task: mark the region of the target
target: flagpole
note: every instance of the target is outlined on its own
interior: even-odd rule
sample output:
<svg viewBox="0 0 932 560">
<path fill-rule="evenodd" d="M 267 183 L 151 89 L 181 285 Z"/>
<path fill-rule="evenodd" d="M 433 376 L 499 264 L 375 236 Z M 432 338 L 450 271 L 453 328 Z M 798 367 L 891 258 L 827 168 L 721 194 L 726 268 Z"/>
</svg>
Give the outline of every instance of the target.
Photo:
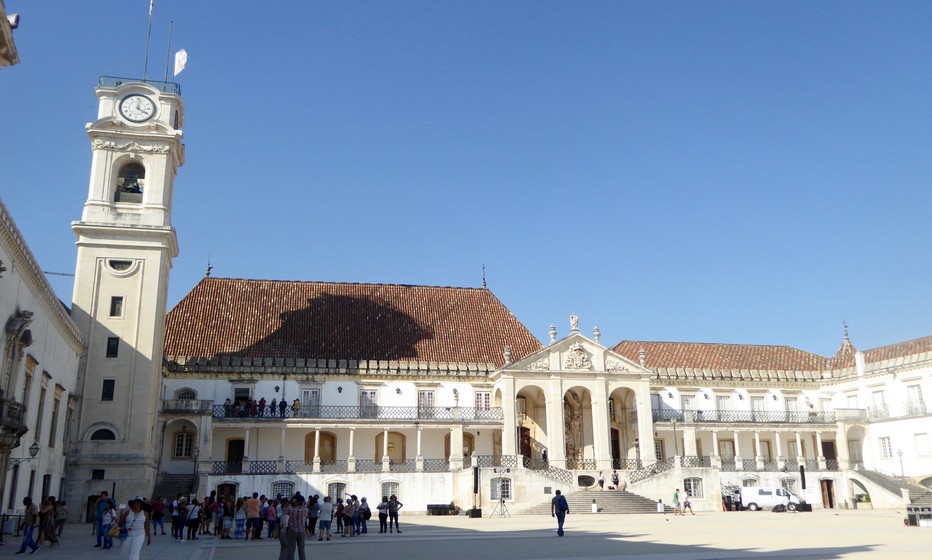
<svg viewBox="0 0 932 560">
<path fill-rule="evenodd" d="M 172 35 L 173 21 L 174 20 L 170 21 L 170 26 L 168 40 L 168 46 L 166 59 L 165 76 L 164 81 L 168 83 L 168 78 L 169 68 L 171 56 L 171 43 Z"/>
<path fill-rule="evenodd" d="M 148 24 L 147 37 L 145 57 L 143 81 L 145 81 L 147 76 L 148 53 L 149 51 L 151 33 L 152 21 L 153 6 L 154 0 L 150 0 L 149 13 Z"/>
</svg>

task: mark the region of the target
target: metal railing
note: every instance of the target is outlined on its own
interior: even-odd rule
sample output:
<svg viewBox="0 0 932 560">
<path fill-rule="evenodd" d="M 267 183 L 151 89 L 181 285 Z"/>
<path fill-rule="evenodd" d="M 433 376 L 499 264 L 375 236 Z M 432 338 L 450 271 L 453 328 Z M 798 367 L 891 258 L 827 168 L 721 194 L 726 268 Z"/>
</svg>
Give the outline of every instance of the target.
<svg viewBox="0 0 932 560">
<path fill-rule="evenodd" d="M 711 410 L 692 410 L 652 409 L 653 422 L 662 422 L 675 420 L 681 422 L 688 418 L 696 422 L 713 423 L 805 423 L 828 424 L 835 422 L 835 412 L 821 412 L 759 411 Z"/>
<path fill-rule="evenodd" d="M 320 465 L 320 472 L 323 473 L 333 474 L 334 473 L 348 473 L 348 460 L 334 460 L 336 461 L 322 462 Z"/>
<path fill-rule="evenodd" d="M 651 465 L 648 465 L 630 472 L 628 476 L 630 482 L 635 483 L 641 481 L 658 474 L 675 468 L 675 457 L 669 457 L 662 461 L 659 461 Z"/>
<path fill-rule="evenodd" d="M 805 466 L 806 470 L 812 471 L 816 471 L 820 470 L 819 461 L 816 459 L 805 459 Z"/>
<path fill-rule="evenodd" d="M 475 422 L 480 421 L 498 422 L 504 419 L 502 408 L 452 407 L 384 406 L 371 405 L 365 406 L 337 405 L 303 405 L 296 408 L 290 404 L 283 409 L 277 406 L 273 409 L 270 405 L 262 408 L 244 404 L 231 404 L 213 404 L 212 415 L 217 420 L 242 421 L 278 421 L 290 419 L 308 419 L 347 420 L 352 419 L 409 420 L 466 421 Z"/>
<path fill-rule="evenodd" d="M 412 459 L 408 459 L 403 461 L 390 461 L 390 470 L 393 472 L 416 472 L 416 460 Z"/>
<path fill-rule="evenodd" d="M 450 470 L 450 465 L 448 460 L 444 459 L 428 458 L 423 459 L 424 467 L 424 472 L 444 472 Z"/>
<path fill-rule="evenodd" d="M 723 472 L 736 472 L 736 463 L 735 459 L 731 458 L 732 459 L 721 459 L 721 466 L 720 470 Z"/>
<path fill-rule="evenodd" d="M 213 461 L 211 467 L 210 471 L 212 475 L 242 474 L 243 470 L 243 465 L 242 461 Z"/>
<path fill-rule="evenodd" d="M 902 495 L 901 489 L 906 487 L 901 479 L 896 479 L 875 471 L 868 470 L 861 465 L 855 465 L 854 470 L 865 478 L 892 493 L 898 495 Z"/>
<path fill-rule="evenodd" d="M 768 472 L 772 472 L 779 471 L 780 467 L 778 461 L 771 460 L 767 460 L 762 462 L 763 466 L 761 470 Z"/>
<path fill-rule="evenodd" d="M 740 466 L 740 470 L 745 471 L 757 471 L 757 464 L 755 459 L 743 459 Z"/>
<path fill-rule="evenodd" d="M 835 471 L 839 470 L 839 463 L 837 459 L 827 459 L 826 462 L 826 470 Z"/>
<path fill-rule="evenodd" d="M 683 456 L 681 460 L 683 467 L 711 467 L 711 456 Z"/>
<path fill-rule="evenodd" d="M 278 471 L 278 461 L 273 461 L 264 460 L 260 461 L 249 461 L 249 474 L 276 474 Z"/>
<path fill-rule="evenodd" d="M 598 462 L 593 459 L 586 459 L 566 458 L 566 470 L 598 470 Z"/>
<path fill-rule="evenodd" d="M 373 473 L 382 471 L 382 460 L 366 459 L 357 459 L 355 462 L 355 468 L 356 472 L 364 472 Z"/>
<path fill-rule="evenodd" d="M 203 414 L 211 413 L 213 408 L 213 401 L 209 400 L 183 399 L 170 399 L 162 401 L 162 413 L 180 413 Z"/>
<path fill-rule="evenodd" d="M 868 408 L 868 420 L 879 420 L 886 419 L 890 417 L 890 412 L 888 406 L 882 406 L 878 407 L 874 407 Z"/>
<path fill-rule="evenodd" d="M 538 459 L 532 459 L 528 457 L 523 457 L 523 464 L 526 469 L 537 471 L 544 475 L 568 485 L 573 485 L 573 474 L 567 470 L 552 466 L 549 462 Z"/>
<path fill-rule="evenodd" d="M 907 403 L 905 409 L 905 416 L 912 416 L 925 415 L 927 412 L 926 408 L 925 403 L 922 402 L 918 403 Z"/>
<path fill-rule="evenodd" d="M 98 81 L 98 85 L 104 87 L 118 87 L 124 84 L 131 83 L 143 83 L 153 87 L 165 93 L 180 95 L 181 91 L 180 85 L 174 82 L 170 82 L 133 78 L 106 76 L 101 76 Z"/>
<path fill-rule="evenodd" d="M 312 473 L 313 471 L 313 462 L 309 462 L 302 460 L 286 460 L 284 463 L 284 470 L 285 474 Z"/>
<path fill-rule="evenodd" d="M 637 459 L 628 459 L 614 458 L 612 462 L 612 468 L 616 470 L 622 470 L 637 469 L 642 467 L 642 462 Z"/>
<path fill-rule="evenodd" d="M 492 467 L 517 468 L 518 463 L 518 456 L 512 455 L 505 456 L 503 455 L 477 455 L 476 458 L 478 466 L 487 468 Z"/>
</svg>

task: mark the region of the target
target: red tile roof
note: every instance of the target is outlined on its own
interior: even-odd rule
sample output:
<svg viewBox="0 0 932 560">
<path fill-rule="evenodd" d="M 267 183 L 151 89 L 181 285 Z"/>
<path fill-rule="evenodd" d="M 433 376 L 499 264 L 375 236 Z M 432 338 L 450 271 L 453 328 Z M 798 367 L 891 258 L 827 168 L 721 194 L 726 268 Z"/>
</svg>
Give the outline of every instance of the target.
<svg viewBox="0 0 932 560">
<path fill-rule="evenodd" d="M 311 358 L 341 360 L 393 360 L 431 362 L 451 362 L 504 365 L 503 352 L 507 344 L 515 360 L 541 348 L 541 344 L 488 289 L 376 284 L 338 283 L 205 278 L 167 314 L 164 354 L 170 359 L 181 356 L 192 357 Z"/>
<path fill-rule="evenodd" d="M 864 351 L 865 362 L 869 364 L 880 361 L 901 358 L 922 353 L 927 353 L 932 352 L 932 336 L 925 337 L 898 343 Z"/>
<path fill-rule="evenodd" d="M 631 341 L 621 341 L 612 350 L 638 363 L 640 350 L 644 349 L 646 353 L 646 366 L 653 369 L 662 368 L 687 368 L 713 370 L 805 371 L 817 371 L 828 369 L 827 358 L 788 346 L 752 345 L 706 343 Z"/>
</svg>

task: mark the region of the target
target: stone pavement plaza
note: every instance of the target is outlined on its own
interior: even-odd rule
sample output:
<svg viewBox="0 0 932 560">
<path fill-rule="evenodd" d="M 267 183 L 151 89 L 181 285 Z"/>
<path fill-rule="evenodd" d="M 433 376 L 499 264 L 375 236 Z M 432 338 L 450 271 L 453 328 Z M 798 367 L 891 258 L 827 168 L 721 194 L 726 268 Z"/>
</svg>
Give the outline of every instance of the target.
<svg viewBox="0 0 932 560">
<path fill-rule="evenodd" d="M 401 517 L 403 534 L 380 535 L 376 532 L 352 539 L 336 537 L 330 542 L 307 541 L 308 560 L 326 557 L 381 560 L 396 558 L 407 560 L 484 560 L 501 558 L 511 560 L 559 558 L 599 559 L 616 558 L 662 560 L 808 558 L 817 559 L 863 558 L 932 559 L 932 528 L 904 527 L 905 511 L 820 511 L 809 514 L 776 514 L 771 512 L 705 513 L 684 517 L 656 515 L 568 515 L 565 538 L 555 536 L 555 519 L 543 516 L 471 519 L 464 517 Z M 194 542 L 175 542 L 169 537 L 156 536 L 151 547 L 144 547 L 141 560 L 277 560 L 278 541 L 223 541 L 205 536 Z M 89 527 L 68 525 L 62 547 L 38 551 L 41 557 L 81 560 L 124 559 L 126 550 L 103 551 L 94 547 Z M 9 536 L 0 554 L 12 557 L 20 544 Z"/>
</svg>

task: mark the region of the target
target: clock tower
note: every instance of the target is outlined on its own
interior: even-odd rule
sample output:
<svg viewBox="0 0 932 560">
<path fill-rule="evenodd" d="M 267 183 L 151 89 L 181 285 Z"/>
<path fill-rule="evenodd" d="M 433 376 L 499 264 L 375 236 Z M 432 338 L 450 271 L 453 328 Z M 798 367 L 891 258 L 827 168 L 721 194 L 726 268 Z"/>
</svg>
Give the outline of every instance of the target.
<svg viewBox="0 0 932 560">
<path fill-rule="evenodd" d="M 84 504 L 89 496 L 108 490 L 121 503 L 136 495 L 151 496 L 158 468 L 159 435 L 157 425 L 168 279 L 172 260 L 178 253 L 176 234 L 171 222 L 174 177 L 185 159 L 182 141 L 183 107 L 179 84 L 103 77 L 95 91 L 100 103 L 96 120 L 86 125 L 91 147 L 90 183 L 81 219 L 72 224 L 78 250 L 71 315 L 85 337 L 86 349 L 78 380 L 80 404 L 71 434 L 75 445 L 70 451 L 69 502 Z"/>
</svg>

